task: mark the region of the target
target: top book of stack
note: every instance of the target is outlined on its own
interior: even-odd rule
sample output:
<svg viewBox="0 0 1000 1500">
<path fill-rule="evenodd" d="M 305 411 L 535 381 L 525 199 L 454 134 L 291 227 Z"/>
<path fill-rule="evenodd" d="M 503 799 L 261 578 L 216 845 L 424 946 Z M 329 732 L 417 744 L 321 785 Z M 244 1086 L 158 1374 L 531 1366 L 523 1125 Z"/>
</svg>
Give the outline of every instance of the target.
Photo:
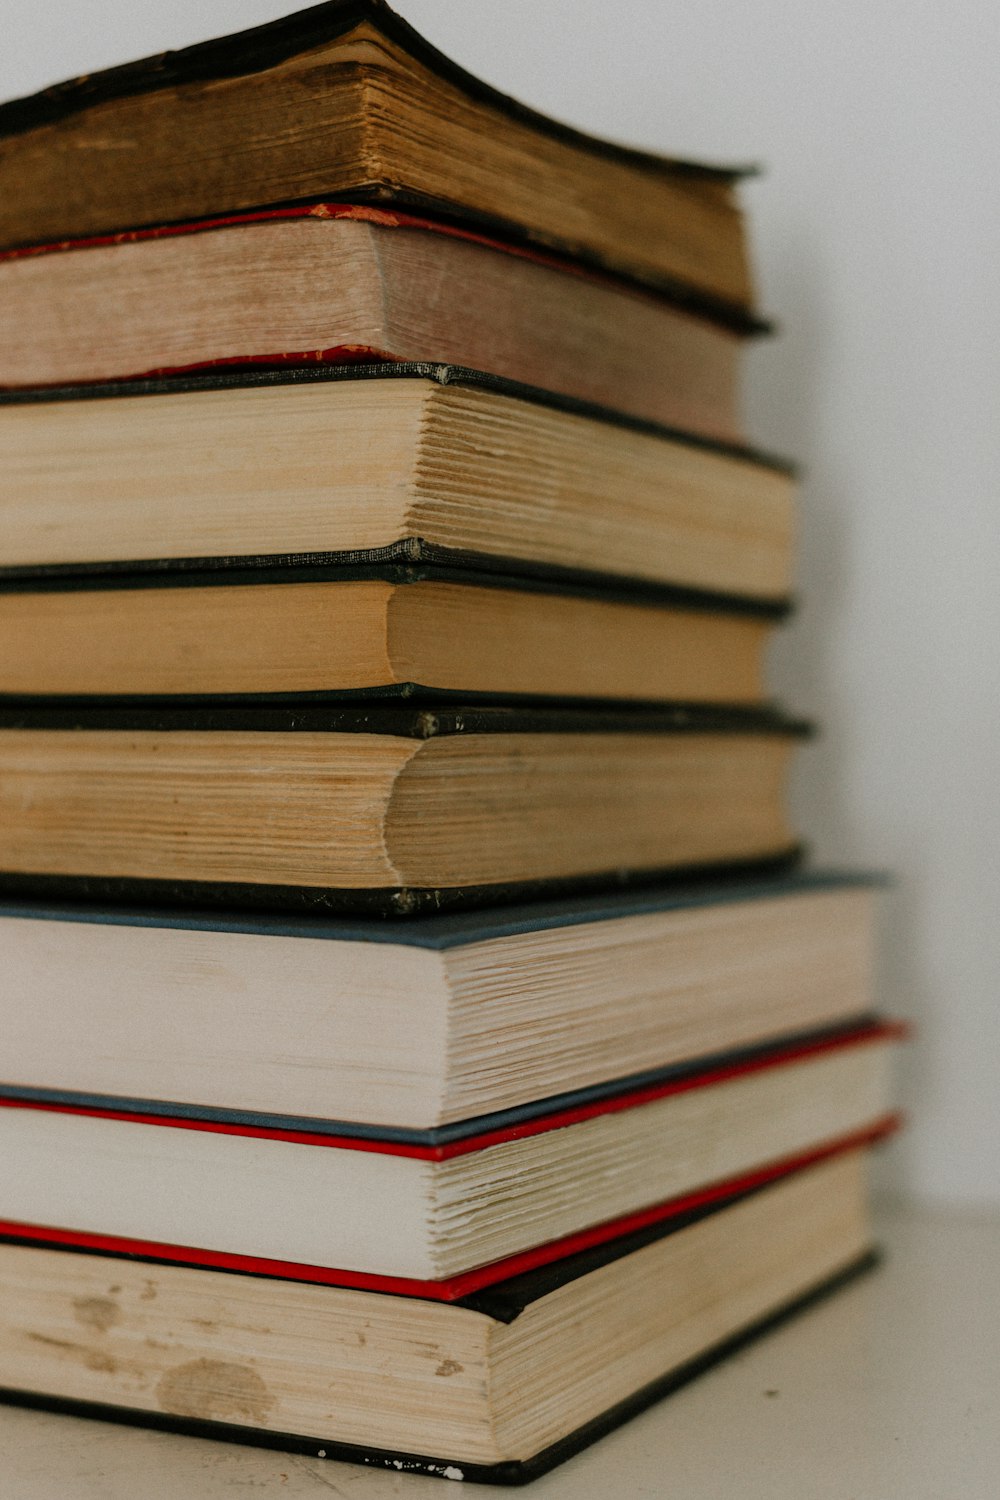
<svg viewBox="0 0 1000 1500">
<path fill-rule="evenodd" d="M 673 160 L 603 142 L 543 117 L 479 82 L 427 44 L 380 0 L 333 0 L 292 17 L 226 38 L 78 79 L 0 108 L 0 249 L 32 245 L 318 199 L 401 206 L 564 256 L 632 281 L 739 330 L 756 328 L 744 226 L 735 197 L 737 172 Z"/>
</svg>

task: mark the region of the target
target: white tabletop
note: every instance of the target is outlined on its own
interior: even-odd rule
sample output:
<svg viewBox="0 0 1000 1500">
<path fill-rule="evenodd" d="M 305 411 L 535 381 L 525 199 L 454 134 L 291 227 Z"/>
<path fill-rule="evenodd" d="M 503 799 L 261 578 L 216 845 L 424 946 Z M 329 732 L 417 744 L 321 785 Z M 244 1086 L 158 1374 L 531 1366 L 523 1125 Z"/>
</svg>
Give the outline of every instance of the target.
<svg viewBox="0 0 1000 1500">
<path fill-rule="evenodd" d="M 891 1255 L 887 1266 L 768 1336 L 523 1491 L 535 1500 L 871 1500 L 996 1500 L 1000 1480 L 1000 1221 L 952 1220 L 911 1212 L 885 1217 L 882 1233 Z M 351 1500 L 419 1500 L 450 1493 L 444 1482 L 35 1412 L 0 1407 L 0 1492 L 5 1500 L 220 1500 L 259 1494 L 282 1500 L 328 1500 L 331 1494 Z M 512 1496 L 519 1491 L 472 1485 L 469 1497 Z"/>
</svg>

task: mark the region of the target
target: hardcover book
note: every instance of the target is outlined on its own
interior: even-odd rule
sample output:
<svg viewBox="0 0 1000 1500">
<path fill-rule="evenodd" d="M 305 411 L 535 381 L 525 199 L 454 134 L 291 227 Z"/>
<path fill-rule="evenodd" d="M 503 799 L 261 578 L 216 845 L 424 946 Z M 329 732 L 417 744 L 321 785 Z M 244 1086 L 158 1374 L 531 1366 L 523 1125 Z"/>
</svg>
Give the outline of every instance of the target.
<svg viewBox="0 0 1000 1500">
<path fill-rule="evenodd" d="M 428 1144 L 445 1144 L 461 1121 L 488 1113 L 515 1124 L 525 1106 L 573 1107 L 606 1093 L 665 1081 L 679 1069 L 711 1065 L 786 1038 L 861 1024 L 873 1009 L 872 923 L 875 880 L 832 873 L 800 873 L 784 877 L 629 890 L 604 896 L 424 917 L 420 922 L 336 921 L 313 914 L 300 916 L 16 902 L 0 906 L 0 944 L 4 957 L 0 1036 L 0 1082 L 21 1097 L 114 1108 L 114 1096 L 130 1095 L 139 1113 L 183 1114 L 195 1107 L 204 1118 L 302 1127 L 303 1119 L 334 1117 Z"/>
<path fill-rule="evenodd" d="M 384 564 L 169 570 L 0 577 L 0 696 L 306 700 L 341 696 L 590 699 L 762 705 L 764 652 L 785 612 L 780 605 L 701 598 L 676 590 L 609 579 L 602 585 L 425 564 Z"/>
<path fill-rule="evenodd" d="M 94 897 L 362 909 L 402 915 L 446 903 L 482 903 L 547 885 L 653 877 L 657 873 L 735 865 L 749 868 L 793 859 L 798 849 L 782 803 L 790 754 L 806 727 L 772 712 L 660 707 L 608 713 L 566 708 L 332 706 L 162 709 L 8 703 L 0 708 L 0 888 L 22 894 L 63 892 Z"/>
<path fill-rule="evenodd" d="M 737 598 L 780 608 L 787 603 L 792 553 L 793 477 L 786 465 L 750 450 L 716 443 L 476 372 L 451 367 L 386 363 L 196 378 L 0 395 L 0 461 L 7 480 L 0 514 L 1 572 L 93 571 L 315 563 L 351 565 L 426 561 L 605 583 L 609 575 L 692 590 L 706 602 Z"/>
<path fill-rule="evenodd" d="M 8 1239 L 0 1248 L 0 1400 L 25 1404 L 458 1480 L 520 1484 L 547 1470 L 812 1298 L 873 1262 L 861 1153 L 856 1149 L 685 1214 L 443 1305 L 426 1299 L 159 1263 L 149 1255 L 123 1258 Z"/>
<path fill-rule="evenodd" d="M 677 162 L 599 141 L 541 116 L 479 82 L 434 50 L 381 0 L 334 0 L 288 18 L 232 36 L 72 81 L 0 108 L 0 245 L 33 244 L 305 200 L 340 198 L 416 208 L 551 248 L 673 293 L 738 324 L 752 319 L 748 254 L 731 171 Z M 108 171 L 108 141 L 114 141 L 114 171 Z"/>
<path fill-rule="evenodd" d="M 435 221 L 357 204 L 324 203 L 234 216 L 0 254 L 0 386 L 59 385 L 218 365 L 274 365 L 391 359 L 472 367 L 730 442 L 739 441 L 738 372 L 743 340 L 739 333 L 609 277 L 587 273 L 577 265 Z"/>
</svg>

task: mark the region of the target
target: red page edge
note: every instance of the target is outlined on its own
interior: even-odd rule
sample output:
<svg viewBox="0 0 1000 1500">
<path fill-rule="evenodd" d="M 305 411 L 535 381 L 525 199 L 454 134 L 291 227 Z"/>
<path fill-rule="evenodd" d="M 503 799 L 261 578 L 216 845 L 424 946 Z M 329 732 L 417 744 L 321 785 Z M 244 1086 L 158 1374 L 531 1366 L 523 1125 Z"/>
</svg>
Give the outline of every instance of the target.
<svg viewBox="0 0 1000 1500">
<path fill-rule="evenodd" d="M 344 219 L 369 223 L 382 228 L 399 228 L 440 234 L 604 284 L 611 283 L 648 300 L 659 300 L 655 293 L 626 281 L 621 281 L 611 273 L 598 271 L 555 253 L 486 234 L 463 226 L 394 209 L 335 201 L 319 202 L 253 210 L 214 217 L 123 230 L 117 232 L 16 247 L 0 251 L 0 264 L 57 253 L 81 251 L 283 221 Z"/>
</svg>

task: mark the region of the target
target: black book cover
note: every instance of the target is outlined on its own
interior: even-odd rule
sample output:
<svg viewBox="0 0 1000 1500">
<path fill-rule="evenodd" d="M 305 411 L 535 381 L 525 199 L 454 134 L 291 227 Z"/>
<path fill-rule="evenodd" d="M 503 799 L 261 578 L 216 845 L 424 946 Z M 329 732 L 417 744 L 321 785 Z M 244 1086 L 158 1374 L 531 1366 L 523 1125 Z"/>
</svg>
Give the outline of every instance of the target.
<svg viewBox="0 0 1000 1500">
<path fill-rule="evenodd" d="M 242 587 L 378 581 L 397 586 L 438 583 L 566 597 L 767 620 L 777 622 L 786 619 L 794 607 L 791 599 L 762 599 L 546 564 L 465 553 L 417 541 L 414 546 L 405 541 L 376 552 L 325 555 L 327 560 L 231 557 L 108 562 L 104 563 L 0 567 L 0 594 L 84 592 L 144 589 Z M 424 691 L 415 685 L 394 685 L 385 692 Z"/>
<path fill-rule="evenodd" d="M 310 704 L 293 708 L 274 705 L 122 706 L 102 704 L 53 704 L 37 700 L 8 698 L 0 702 L 0 729 L 236 732 L 378 734 L 422 740 L 444 736 L 479 734 L 764 734 L 782 737 L 805 737 L 812 727 L 771 707 L 705 707 L 658 704 L 605 709 L 549 703 L 543 706 L 463 704 L 441 704 L 432 709 L 378 703 L 350 704 Z"/>
<path fill-rule="evenodd" d="M 378 734 L 421 740 L 453 735 L 512 734 L 603 734 L 767 736 L 796 739 L 810 735 L 812 727 L 773 708 L 700 708 L 665 704 L 637 706 L 613 711 L 587 706 L 541 706 L 439 703 L 430 708 L 376 700 L 358 704 L 312 703 L 294 707 L 263 705 L 118 705 L 111 703 L 49 702 L 9 698 L 0 702 L 0 730 L 207 732 Z M 327 887 L 86 875 L 0 872 L 0 899 L 12 896 L 45 901 L 67 897 L 89 901 L 307 911 L 311 913 L 340 912 L 407 918 L 452 908 L 471 908 L 671 882 L 782 872 L 796 865 L 803 850 L 796 844 L 775 853 L 716 864 L 640 870 L 618 869 L 581 877 L 547 878 L 463 887 Z"/>
<path fill-rule="evenodd" d="M 800 869 L 727 882 L 708 878 L 647 884 L 642 888 L 617 890 L 426 916 L 420 923 L 395 926 L 355 919 L 310 918 L 290 913 L 279 915 L 251 914 L 235 909 L 179 910 L 148 905 L 81 905 L 68 902 L 7 899 L 0 903 L 0 919 L 59 921 L 240 933 L 331 941 L 383 943 L 434 950 L 449 950 L 496 939 L 641 915 L 722 904 L 742 903 L 841 889 L 875 889 L 887 886 L 889 877 L 877 872 Z"/>
<path fill-rule="evenodd" d="M 9 566 L 0 557 L 0 590 L 30 589 L 35 586 L 70 588 L 157 585 L 311 581 L 322 577 L 350 579 L 380 577 L 400 582 L 430 577 L 510 588 L 569 593 L 576 596 L 725 612 L 778 621 L 788 615 L 794 602 L 788 597 L 759 598 L 661 583 L 559 564 L 470 552 L 409 536 L 377 548 L 308 553 L 139 559 Z M 0 408 L 55 402 L 85 402 L 301 384 L 334 384 L 364 380 L 423 380 L 439 385 L 478 389 L 727 457 L 778 474 L 795 476 L 795 464 L 763 450 L 699 435 L 475 369 L 437 363 L 399 361 L 273 369 L 252 369 L 30 389 L 0 390 Z"/>
<path fill-rule="evenodd" d="M 754 879 L 793 870 L 805 851 L 797 844 L 778 855 L 710 865 L 636 871 L 617 870 L 592 876 L 542 879 L 458 887 L 325 887 L 232 882 L 185 881 L 172 879 L 34 874 L 0 872 L 0 900 L 22 897 L 45 902 L 67 900 L 91 903 L 132 903 L 181 907 L 230 908 L 238 906 L 255 913 L 300 913 L 321 919 L 335 913 L 371 919 L 408 919 L 576 895 L 585 896 L 616 891 L 641 891 L 648 885 L 696 879 Z"/>
</svg>

